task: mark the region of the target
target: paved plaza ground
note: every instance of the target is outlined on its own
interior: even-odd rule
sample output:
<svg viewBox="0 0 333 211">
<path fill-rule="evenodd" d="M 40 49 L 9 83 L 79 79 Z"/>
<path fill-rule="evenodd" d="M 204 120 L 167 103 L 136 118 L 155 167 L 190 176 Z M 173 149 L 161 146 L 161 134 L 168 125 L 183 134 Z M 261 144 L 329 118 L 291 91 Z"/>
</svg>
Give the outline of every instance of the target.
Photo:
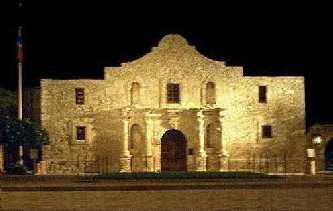
<svg viewBox="0 0 333 211">
<path fill-rule="evenodd" d="M 282 177 L 278 179 L 232 179 L 210 180 L 172 180 L 164 181 L 144 180 L 140 181 L 126 180 L 92 180 L 88 179 L 68 180 L 59 179 L 50 181 L 46 180 L 37 182 L 27 179 L 0 180 L 1 191 L 0 196 L 0 208 L 5 209 L 44 209 L 51 210 L 56 209 L 79 210 L 333 210 L 333 177 L 329 176 L 303 177 Z"/>
</svg>

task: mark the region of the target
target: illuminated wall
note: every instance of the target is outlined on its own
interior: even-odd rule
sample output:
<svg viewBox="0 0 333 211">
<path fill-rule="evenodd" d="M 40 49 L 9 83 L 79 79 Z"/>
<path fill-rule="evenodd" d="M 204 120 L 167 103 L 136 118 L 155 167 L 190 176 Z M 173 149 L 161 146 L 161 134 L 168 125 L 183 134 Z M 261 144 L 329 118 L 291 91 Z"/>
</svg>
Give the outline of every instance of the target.
<svg viewBox="0 0 333 211">
<path fill-rule="evenodd" d="M 166 130 L 174 128 L 183 132 L 187 140 L 187 148 L 194 150 L 194 155 L 187 155 L 187 170 L 192 171 L 197 170 L 196 152 L 198 151 L 199 133 L 198 112 L 203 111 L 206 126 L 211 123 L 214 133 L 212 138 L 213 146 L 205 149 L 207 156 L 207 171 L 220 171 L 218 157 L 220 140 L 225 138 L 228 157 L 226 170 L 247 170 L 265 172 L 286 172 L 295 173 L 304 171 L 305 118 L 304 77 L 254 77 L 244 76 L 242 67 L 227 66 L 224 62 L 211 60 L 202 55 L 182 37 L 178 35 L 167 35 L 159 43 L 157 47 L 153 47 L 151 52 L 132 62 L 124 63 L 119 67 L 105 67 L 103 80 L 62 80 L 42 79 L 41 84 L 41 124 L 50 132 L 51 144 L 44 149 L 44 159 L 47 163 L 49 174 L 70 174 L 87 171 L 86 169 L 96 167 L 101 173 L 119 171 L 119 160 L 122 143 L 124 139 L 123 118 L 125 109 L 129 114 L 129 129 L 134 124 L 139 125 L 142 132 L 142 144 L 129 151 L 135 159 L 132 164 L 132 171 L 160 171 L 160 138 Z M 179 84 L 180 103 L 167 103 L 167 83 Z M 147 149 L 146 140 L 148 136 L 152 136 L 152 146 L 153 165 L 148 168 L 146 153 Z M 86 141 L 82 142 L 75 140 L 75 128 L 80 125 L 86 127 Z M 84 88 L 84 105 L 75 104 L 75 88 Z M 259 103 L 259 86 L 266 86 L 266 102 Z M 158 115 L 151 128 L 147 128 L 147 112 Z M 212 94 L 206 90 L 209 82 L 214 83 L 216 103 L 211 103 Z M 265 124 L 271 127 L 272 138 L 263 138 L 262 128 Z M 223 111 L 223 119 L 220 118 L 219 110 Z M 151 130 L 151 134 L 146 130 Z"/>
</svg>

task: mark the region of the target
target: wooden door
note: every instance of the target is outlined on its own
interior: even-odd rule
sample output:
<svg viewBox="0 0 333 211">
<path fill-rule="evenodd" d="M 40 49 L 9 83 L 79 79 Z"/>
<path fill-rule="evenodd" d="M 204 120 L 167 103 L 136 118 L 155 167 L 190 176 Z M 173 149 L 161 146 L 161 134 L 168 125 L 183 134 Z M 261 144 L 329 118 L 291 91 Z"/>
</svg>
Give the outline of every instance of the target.
<svg viewBox="0 0 333 211">
<path fill-rule="evenodd" d="M 161 143 L 161 171 L 186 171 L 186 141 L 184 135 L 179 131 L 174 130 L 170 131 L 167 131 L 165 135 L 163 135 Z"/>
</svg>

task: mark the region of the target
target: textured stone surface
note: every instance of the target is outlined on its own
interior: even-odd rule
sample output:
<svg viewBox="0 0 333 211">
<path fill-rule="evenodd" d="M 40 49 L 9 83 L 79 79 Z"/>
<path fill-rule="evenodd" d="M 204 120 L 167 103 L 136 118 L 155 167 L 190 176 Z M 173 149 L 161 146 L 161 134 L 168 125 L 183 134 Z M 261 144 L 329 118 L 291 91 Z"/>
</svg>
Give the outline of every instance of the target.
<svg viewBox="0 0 333 211">
<path fill-rule="evenodd" d="M 128 137 L 131 142 L 131 128 L 134 124 L 139 125 L 141 137 L 136 139 L 135 147 L 130 150 L 132 171 L 160 171 L 161 148 L 161 138 L 168 129 L 178 129 L 185 135 L 187 142 L 187 149 L 193 149 L 194 155 L 187 155 L 187 171 L 193 171 L 203 168 L 208 171 L 245 170 L 280 172 L 304 172 L 305 121 L 304 90 L 304 77 L 254 77 L 244 76 L 242 67 L 226 66 L 224 62 L 214 61 L 203 56 L 187 43 L 185 39 L 178 35 L 166 35 L 150 53 L 132 62 L 124 63 L 119 67 L 106 67 L 104 80 L 59 80 L 45 79 L 41 80 L 41 124 L 50 132 L 51 144 L 45 147 L 43 158 L 47 163 L 47 174 L 71 174 L 82 173 L 92 164 L 100 173 L 119 172 L 122 143 L 124 139 L 124 128 L 122 120 L 125 112 L 129 120 Z M 205 129 L 211 123 L 213 130 L 211 139 L 212 146 L 203 148 L 207 157 L 204 163 L 198 153 L 200 150 L 198 112 L 203 116 Z M 166 99 L 166 83 L 180 83 L 180 104 L 167 104 Z M 206 86 L 207 82 L 214 82 L 216 91 L 216 105 L 206 105 Z M 75 126 L 87 126 L 87 139 L 84 143 L 75 140 Z M 266 139 L 261 138 L 261 127 L 264 123 L 272 125 L 274 138 Z M 75 88 L 85 88 L 85 105 L 75 105 Z M 131 85 L 134 81 L 140 85 L 139 95 L 135 105 L 131 105 Z M 267 86 L 267 104 L 258 103 L 258 86 Z M 156 115 L 150 120 L 146 119 Z"/>
</svg>

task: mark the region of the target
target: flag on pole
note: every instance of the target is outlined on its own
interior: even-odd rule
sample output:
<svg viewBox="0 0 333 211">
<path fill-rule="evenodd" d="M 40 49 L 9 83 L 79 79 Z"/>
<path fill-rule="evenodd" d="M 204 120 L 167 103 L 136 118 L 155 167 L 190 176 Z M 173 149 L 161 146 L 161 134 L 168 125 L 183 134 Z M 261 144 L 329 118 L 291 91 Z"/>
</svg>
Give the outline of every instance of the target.
<svg viewBox="0 0 333 211">
<path fill-rule="evenodd" d="M 18 29 L 17 45 L 17 59 L 19 63 L 22 63 L 23 61 L 23 42 L 22 33 L 22 29 L 21 25 Z"/>
</svg>

